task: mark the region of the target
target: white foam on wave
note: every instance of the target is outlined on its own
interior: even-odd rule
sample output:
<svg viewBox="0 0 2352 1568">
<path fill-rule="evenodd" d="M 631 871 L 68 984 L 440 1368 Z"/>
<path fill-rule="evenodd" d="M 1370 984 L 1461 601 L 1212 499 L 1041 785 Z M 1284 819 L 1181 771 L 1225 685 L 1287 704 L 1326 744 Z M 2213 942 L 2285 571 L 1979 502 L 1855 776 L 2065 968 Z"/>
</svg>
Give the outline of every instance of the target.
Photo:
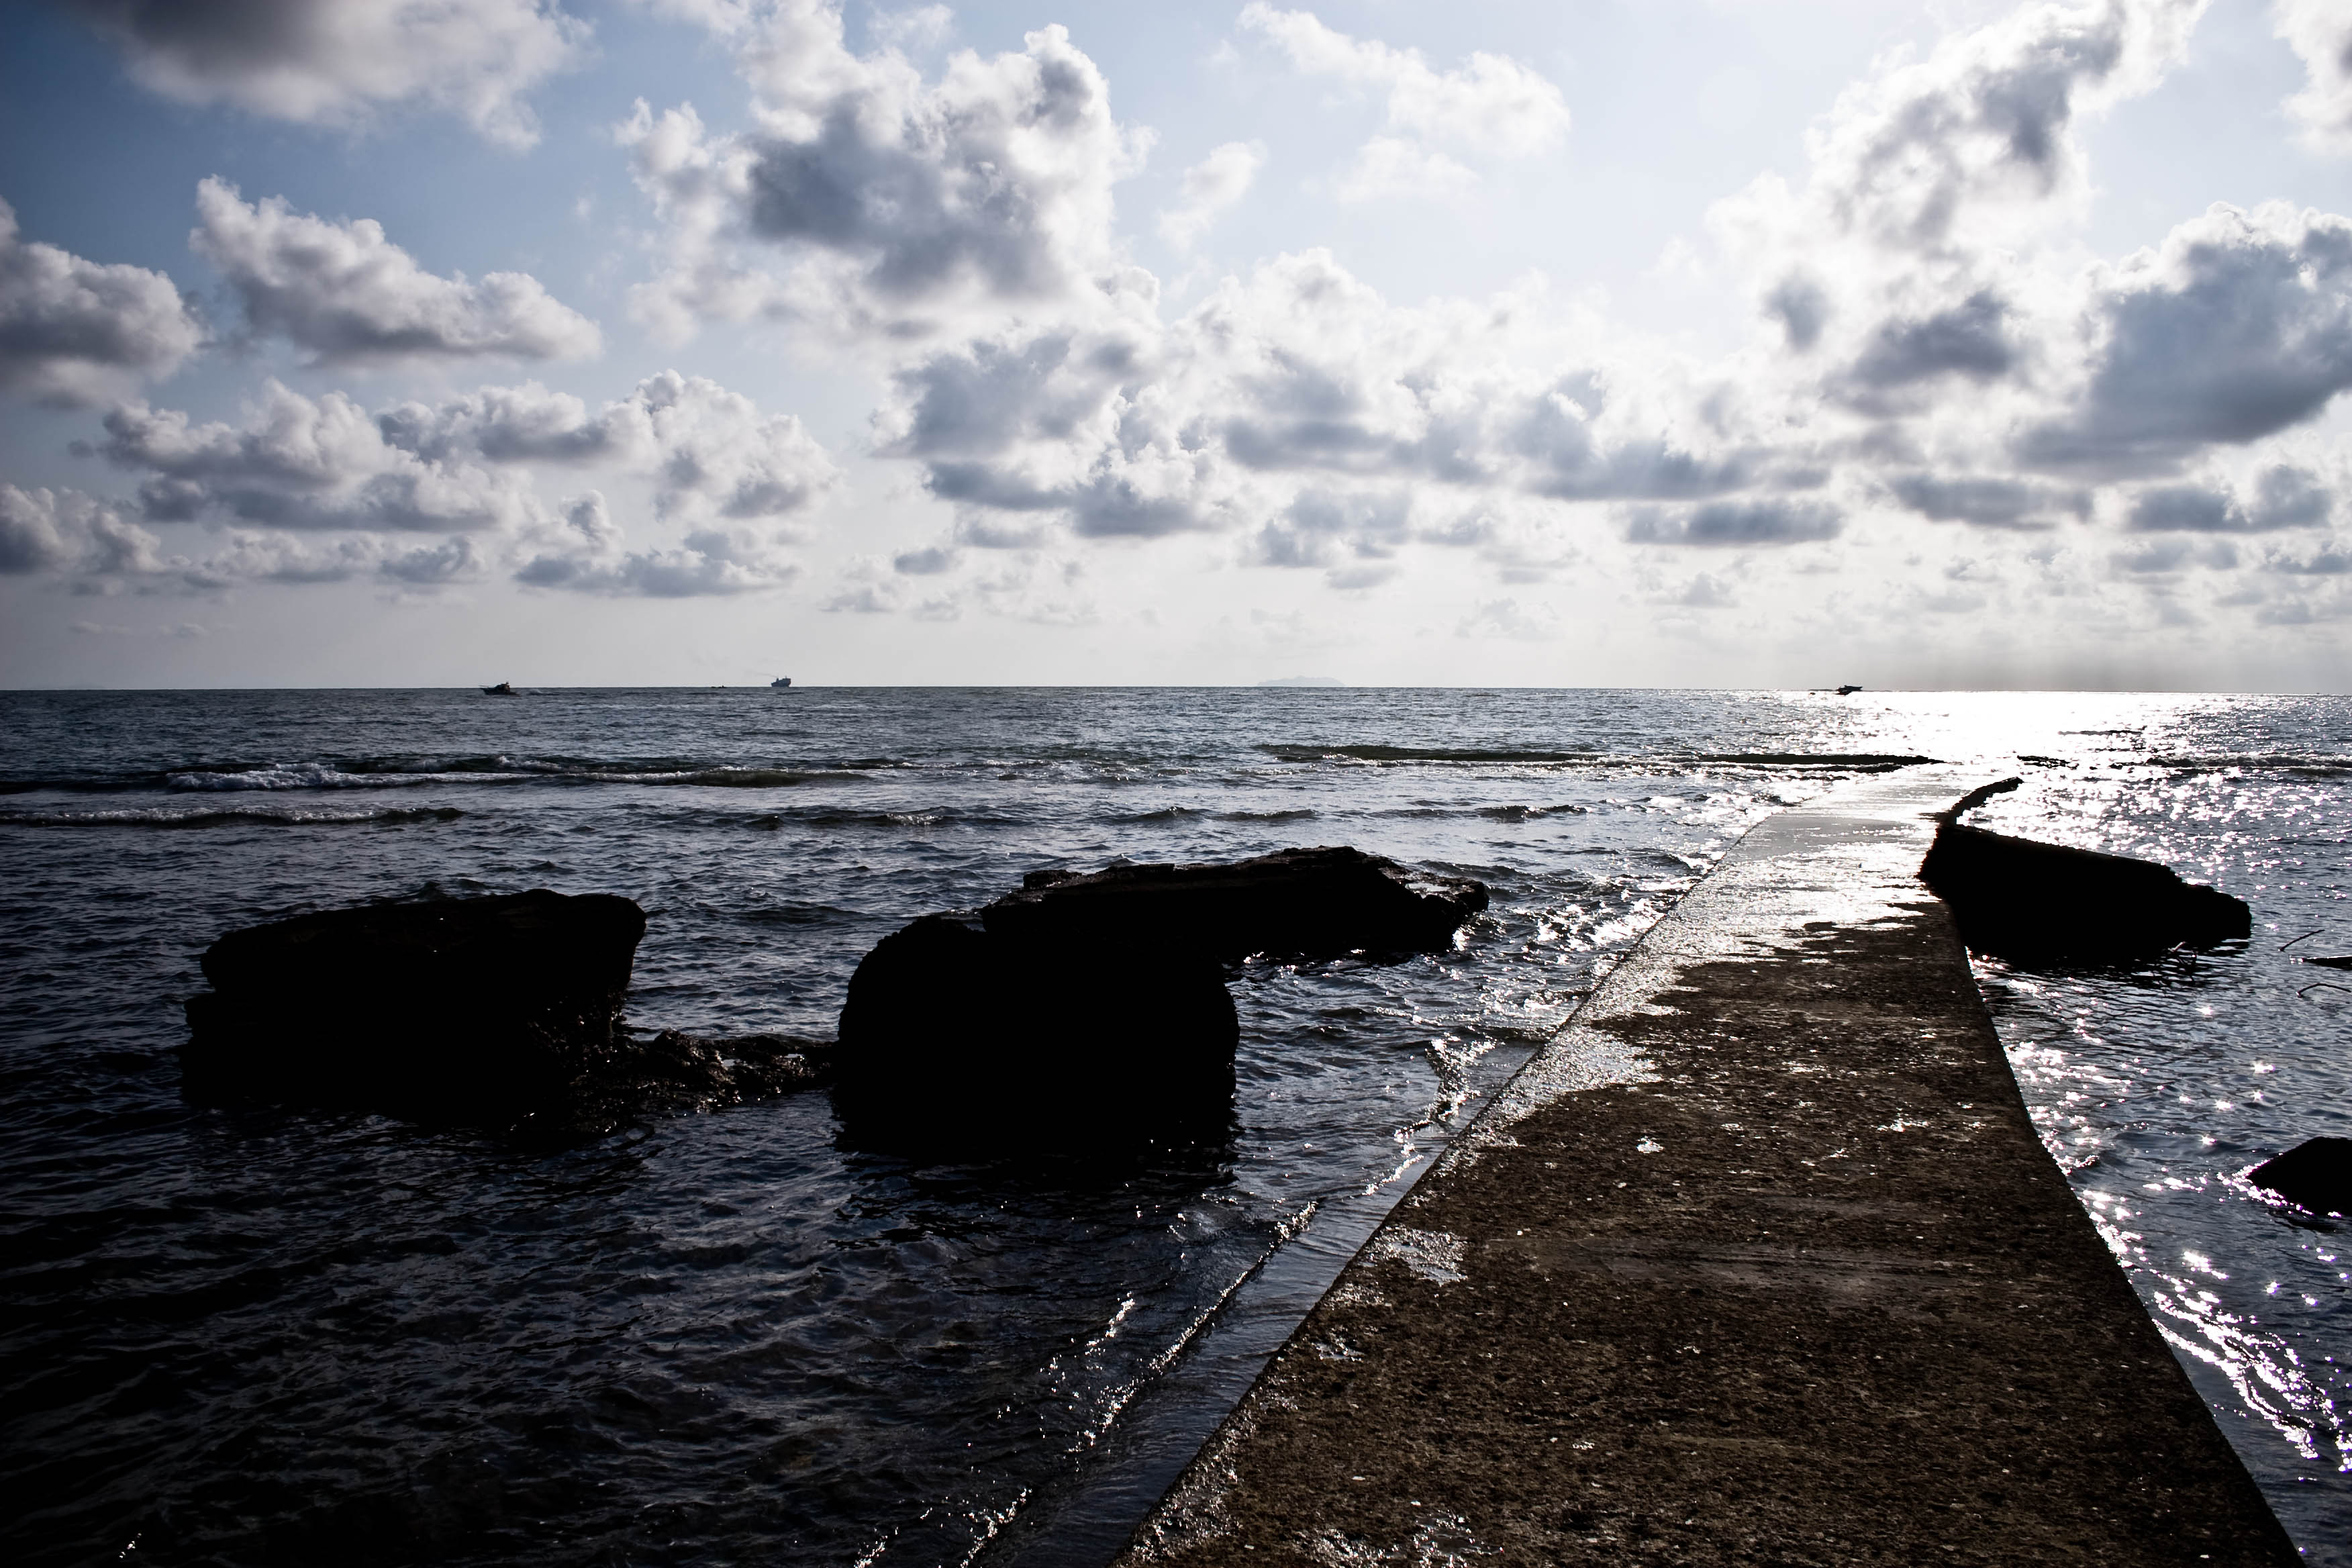
<svg viewBox="0 0 2352 1568">
<path fill-rule="evenodd" d="M 402 808 L 199 807 L 149 807 L 80 811 L 64 810 L 0 810 L 0 826 L 76 827 L 199 827 L 248 826 L 330 826 L 402 823 L 454 820 L 464 814 L 452 807 Z"/>
<path fill-rule="evenodd" d="M 184 772 L 166 774 L 166 787 L 182 792 L 288 791 L 404 787 L 431 784 L 461 784 L 514 782 L 533 776 L 526 773 L 348 773 L 320 763 L 279 764 L 235 772 Z"/>
<path fill-rule="evenodd" d="M 178 792 L 285 792 L 312 790 L 401 788 L 425 784 L 499 784 L 556 780 L 580 783 L 755 788 L 788 787 L 814 780 L 862 780 L 863 773 L 740 767 L 724 767 L 649 772 L 577 766 L 500 758 L 506 771 L 379 771 L 353 773 L 319 763 L 282 763 L 236 771 L 191 770 L 166 773 L 166 787 Z"/>
</svg>

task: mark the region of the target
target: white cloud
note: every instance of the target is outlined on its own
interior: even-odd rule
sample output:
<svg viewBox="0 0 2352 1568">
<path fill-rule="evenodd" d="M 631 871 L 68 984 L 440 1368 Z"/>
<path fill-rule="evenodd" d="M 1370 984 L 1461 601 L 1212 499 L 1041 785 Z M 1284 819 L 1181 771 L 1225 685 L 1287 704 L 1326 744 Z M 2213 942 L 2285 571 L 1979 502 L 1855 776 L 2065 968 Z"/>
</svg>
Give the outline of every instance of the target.
<svg viewBox="0 0 2352 1568">
<path fill-rule="evenodd" d="M 2334 512 L 2334 496 L 2315 474 L 2282 464 L 2264 471 L 2245 495 L 2227 484 L 2151 485 L 2134 499 L 2126 526 L 2137 532 L 2245 534 L 2326 526 Z"/>
<path fill-rule="evenodd" d="M 2053 268 L 2051 241 L 2081 217 L 2088 186 L 2076 121 L 2156 85 L 2179 59 L 2207 0 L 2087 0 L 2026 5 L 1993 23 L 1945 38 L 1922 60 L 1893 56 L 1845 92 L 1809 139 L 1811 169 L 1801 185 L 1766 175 L 1709 216 L 1721 248 L 1749 279 L 1764 316 L 1788 348 L 1817 357 L 1832 395 L 1874 417 L 1916 413 L 1962 388 L 2021 383 L 2068 342 L 2062 323 L 2078 307 L 2078 279 Z"/>
<path fill-rule="evenodd" d="M 2002 475 L 1940 474 L 1920 471 L 1897 471 L 1883 478 L 1887 489 L 1901 504 L 1923 517 L 1940 521 L 1958 521 L 1980 527 L 2033 531 L 2047 531 L 2066 516 L 2080 519 L 2090 510 L 2090 494 Z"/>
<path fill-rule="evenodd" d="M 2246 552 L 2165 542 L 2198 533 L 2313 539 L 2293 560 L 2336 558 L 2319 537 L 2348 476 L 2285 448 L 2352 379 L 2352 244 L 2341 219 L 2283 209 L 2206 214 L 2147 255 L 2095 268 L 2067 238 L 2087 185 L 2075 129 L 2084 115 L 2155 84 L 2179 56 L 2200 0 L 2105 0 L 2026 8 L 1913 58 L 1888 60 L 1823 123 L 1808 180 L 1762 183 L 1721 213 L 1723 245 L 1768 306 L 1769 337 L 1711 364 L 1697 363 L 1530 284 L 1487 300 L 1393 305 L 1321 251 L 1281 257 L 1227 280 L 1186 314 L 1070 315 L 989 330 L 903 363 L 875 426 L 877 452 L 920 464 L 929 491 L 956 509 L 950 536 L 845 586 L 842 608 L 907 610 L 918 565 L 952 596 L 992 558 L 1189 534 L 1222 535 L 1227 562 L 1321 572 L 1331 589 L 1358 592 L 1439 552 L 1460 552 L 1502 584 L 1614 571 L 1684 608 L 1717 608 L 1767 585 L 1843 638 L 1859 616 L 1966 616 L 2034 592 L 2082 603 L 2159 576 L 2158 558 L 2220 573 L 2252 569 Z M 1970 531 L 1969 573 L 1913 598 L 1836 587 L 1852 572 L 1899 582 L 1904 556 L 1954 524 Z M 1736 553 L 1738 571 L 1669 577 L 1664 561 Z"/>
<path fill-rule="evenodd" d="M 2080 192 L 2083 157 L 2070 132 L 2075 117 L 2150 89 L 2179 59 L 2208 0 L 2091 0 L 2087 4 L 2029 5 L 1990 26 L 1950 37 L 1919 63 L 1894 63 L 1846 92 L 1811 142 L 1810 217 L 1827 217 L 1838 230 L 1912 258 L 1933 257 L 1987 235 L 2011 233 L 2009 220 L 2019 215 L 2040 226 L 2053 199 Z"/>
<path fill-rule="evenodd" d="M 457 114 L 493 142 L 521 148 L 538 141 L 538 128 L 522 95 L 584 58 L 591 29 L 548 0 L 68 0 L 116 42 L 136 80 L 183 103 L 231 105 L 257 114 L 304 123 L 349 126 L 386 107 L 414 102 Z"/>
<path fill-rule="evenodd" d="M 243 426 L 192 421 L 183 413 L 133 404 L 116 408 L 106 416 L 107 439 L 99 449 L 116 465 L 148 476 L 139 492 L 148 522 L 221 520 L 282 529 L 457 532 L 516 528 L 537 516 L 537 502 L 521 478 L 478 462 L 426 460 L 388 443 L 376 421 L 346 395 L 331 392 L 313 400 L 272 380 Z"/>
<path fill-rule="evenodd" d="M 1341 201 L 1445 197 L 1475 186 L 1477 174 L 1440 147 L 1485 157 L 1528 157 L 1553 150 L 1565 140 L 1571 118 L 1558 88 L 1541 75 L 1506 57 L 1476 52 L 1454 70 L 1439 72 L 1415 49 L 1397 49 L 1376 40 L 1360 40 L 1332 29 L 1308 11 L 1284 11 L 1255 0 L 1239 14 L 1239 25 L 1266 37 L 1302 74 L 1328 77 L 1381 94 L 1387 132 L 1373 136 L 1357 152 L 1334 190 Z"/>
<path fill-rule="evenodd" d="M 1382 93 L 1387 124 L 1402 134 L 1503 156 L 1528 156 L 1551 150 L 1565 140 L 1570 115 L 1558 88 L 1546 78 L 1509 58 L 1478 51 L 1454 70 L 1440 72 L 1416 49 L 1399 50 L 1377 40 L 1360 40 L 1331 29 L 1308 11 L 1283 11 L 1255 0 L 1239 14 L 1240 26 L 1265 35 L 1303 73 L 1330 77 Z"/>
<path fill-rule="evenodd" d="M 401 404 L 373 416 L 340 392 L 312 399 L 273 382 L 240 424 L 194 422 L 183 413 L 130 404 L 110 413 L 101 455 L 143 478 L 138 491 L 142 518 L 150 526 L 202 523 L 227 536 L 229 547 L 181 571 L 190 583 L 340 581 L 365 573 L 415 587 L 477 579 L 509 564 L 524 584 L 608 594 L 683 595 L 741 592 L 792 581 L 797 523 L 839 480 L 833 462 L 791 415 L 763 416 L 751 402 L 707 380 L 665 371 L 600 410 L 534 384 L 488 388 L 436 405 Z M 656 542 L 632 550 L 597 490 L 551 505 L 525 465 L 608 468 L 648 482 Z M 8 552 L 23 571 L 66 572 L 63 526 L 19 520 L 12 523 Z"/>
<path fill-rule="evenodd" d="M 1189 314 L 1156 331 L 1135 323 L 1003 334 L 934 353 L 903 370 L 876 426 L 878 451 L 923 462 L 931 492 L 962 509 L 967 542 L 992 543 L 990 515 L 1053 520 L 1087 537 L 1255 531 L 1252 558 L 1268 563 L 1334 566 L 1339 551 L 1390 538 L 1389 525 L 1332 524 L 1409 484 L 1433 484 L 1496 500 L 1525 496 L 1581 500 L 1709 497 L 1762 483 L 1802 482 L 1723 423 L 1679 429 L 1668 362 L 1612 367 L 1591 323 L 1539 298 L 1395 307 L 1321 252 L 1281 258 L 1223 285 Z M 1496 521 L 1527 509 L 1488 504 L 1468 533 L 1461 518 L 1435 526 L 1444 542 L 1517 552 L 1518 531 Z M 1034 535 L 1017 525 L 1004 542 L 1026 546 Z"/>
<path fill-rule="evenodd" d="M 12 207 L 0 200 L 0 390 L 39 402 L 80 405 L 126 395 L 142 379 L 167 375 L 201 345 L 204 332 L 168 277 L 133 265 L 94 263 L 50 245 L 22 240 Z"/>
<path fill-rule="evenodd" d="M 2309 77 L 2305 89 L 2286 100 L 2287 113 L 2300 124 L 2305 141 L 2318 151 L 2352 154 L 2352 13 L 2338 0 L 2275 0 L 2272 13 L 2277 36 L 2286 40 L 2303 60 Z"/>
<path fill-rule="evenodd" d="M 793 319 L 856 338 L 922 335 L 961 313 L 1051 310 L 1135 282 L 1111 243 L 1112 184 L 1137 168 L 1149 140 L 1115 123 L 1102 75 L 1057 25 L 1026 35 L 1022 53 L 954 55 L 932 84 L 893 47 L 857 56 L 844 46 L 841 11 L 824 0 L 782 0 L 742 36 L 738 57 L 754 93 L 758 131 L 731 138 L 711 136 L 689 104 L 656 116 L 643 103 L 617 133 L 632 153 L 634 174 L 667 226 L 664 273 L 635 294 L 632 308 L 656 331 L 680 337 L 702 320 Z"/>
<path fill-rule="evenodd" d="M 566 506 L 559 524 L 536 530 L 527 545 L 528 556 L 514 575 L 524 584 L 616 596 L 685 597 L 733 595 L 777 587 L 795 580 L 801 568 L 784 554 L 773 534 L 743 528 L 702 528 L 688 532 L 675 545 L 632 552 L 625 549 L 622 531 L 610 521 L 602 494 L 592 491 Z"/>
<path fill-rule="evenodd" d="M 2028 459 L 2042 466 L 2111 473 L 2160 471 L 2210 446 L 2246 444 L 2312 419 L 2352 383 L 2352 220 L 2273 204 L 2248 213 L 2222 205 L 2175 228 L 2162 245 L 2097 274 L 2084 321 L 2096 342 L 2075 407 L 2031 431 L 2022 447 Z"/>
<path fill-rule="evenodd" d="M 804 510 L 838 483 L 838 470 L 794 415 L 762 415 L 751 400 L 709 380 L 667 370 L 643 380 L 631 395 L 592 413 L 583 400 L 531 384 L 483 389 L 434 406 L 411 402 L 385 411 L 377 420 L 387 444 L 430 462 L 471 457 L 490 463 L 605 464 L 653 477 L 657 515 L 666 520 L 742 520 L 779 518 Z"/>
<path fill-rule="evenodd" d="M 954 30 L 953 13 L 948 5 L 932 4 L 896 11 L 877 9 L 871 14 L 867 24 L 869 35 L 879 44 L 903 52 L 915 53 L 937 48 L 944 45 Z"/>
<path fill-rule="evenodd" d="M 1493 639 L 1570 631 L 1534 584 L 1568 579 L 1581 604 L 1629 605 L 1695 637 L 1734 617 L 1838 649 L 1876 635 L 1925 644 L 1977 620 L 2063 606 L 2050 624 L 2103 638 L 2190 614 L 2325 617 L 2352 548 L 2336 531 L 2352 475 L 2320 423 L 2352 380 L 2352 226 L 2322 213 L 2214 208 L 2144 254 L 2098 266 L 2083 247 L 2084 117 L 2157 81 L 2179 54 L 2203 0 L 2088 0 L 2029 5 L 1918 55 L 1885 59 L 1822 121 L 1800 178 L 1762 180 L 1717 212 L 1719 268 L 1763 308 L 1751 341 L 1711 361 L 1612 321 L 1597 296 L 1558 296 L 1538 277 L 1488 297 L 1397 304 L 1322 250 L 1284 255 L 1239 271 L 1181 310 L 1122 256 L 1110 195 L 1141 142 L 1115 121 L 1099 73 L 1056 29 L 1029 36 L 1025 50 L 918 69 L 884 27 L 868 53 L 846 48 L 839 10 L 806 0 L 739 6 L 669 3 L 727 37 L 755 95 L 748 131 L 719 134 L 688 108 L 639 111 L 621 133 L 662 222 L 663 272 L 635 307 L 668 332 L 716 320 L 785 321 L 870 350 L 888 381 L 871 429 L 876 456 L 908 464 L 952 518 L 928 541 L 893 538 L 810 587 L 810 602 L 846 614 L 1004 616 L 1063 626 L 1111 618 L 1088 566 L 1126 587 L 1181 559 L 1290 592 L 1365 593 L 1411 574 L 1454 607 L 1415 630 Z M 603 405 L 526 384 L 376 410 L 294 396 L 226 426 L 125 408 L 109 451 L 141 470 L 146 528 L 193 516 L 233 543 L 186 572 L 233 581 L 363 575 L 422 584 L 509 572 L 532 587 L 607 595 L 724 595 L 804 580 L 799 531 L 839 477 L 801 425 L 699 379 L 667 372 Z M 1244 18 L 1304 70 L 1380 94 L 1386 122 L 1335 187 L 1345 196 L 1459 187 L 1495 153 L 1557 145 L 1567 122 L 1555 88 L 1508 62 L 1442 72 L 1414 56 L 1258 5 Z M 1160 231 L 1181 248 L 1250 187 L 1264 153 L 1235 142 L 1189 171 Z M 46 573 L 86 545 L 21 521 L 9 546 Z M 347 246 L 357 228 L 289 216 Z M 272 216 L 226 195 L 242 222 Z"/>
<path fill-rule="evenodd" d="M 490 272 L 478 283 L 427 272 L 371 218 L 339 223 L 292 212 L 281 197 L 247 205 L 233 185 L 209 177 L 197 188 L 198 226 L 190 245 L 222 273 L 239 300 L 251 332 L 283 336 L 323 363 L 490 356 L 568 359 L 593 356 L 602 347 L 596 325 L 549 296 L 534 278 L 519 272 Z"/>
<path fill-rule="evenodd" d="M 1629 521 L 1628 538 L 1637 542 L 1717 548 L 1772 547 L 1834 539 L 1843 531 L 1843 516 L 1836 507 L 1815 500 L 1768 498 L 1717 500 L 1688 509 L 1638 508 Z"/>
<path fill-rule="evenodd" d="M 756 14 L 755 0 L 635 0 L 640 7 L 672 19 L 700 26 L 723 37 L 736 36 L 750 26 Z"/>
<path fill-rule="evenodd" d="M 1204 160 L 1183 173 L 1180 202 L 1160 215 L 1157 227 L 1163 239 L 1179 249 L 1190 248 L 1223 213 L 1245 195 L 1265 161 L 1265 148 L 1257 142 L 1230 142 L 1213 148 Z"/>
<path fill-rule="evenodd" d="M 160 568 L 160 541 L 111 507 L 79 493 L 0 484 L 0 574 L 100 574 L 152 571 Z"/>
<path fill-rule="evenodd" d="M 1354 202 L 1388 198 L 1437 198 L 1461 194 L 1478 183 L 1475 173 L 1455 160 L 1413 141 L 1390 136 L 1376 136 L 1366 142 L 1343 175 L 1336 192 L 1340 201 Z"/>
<path fill-rule="evenodd" d="M 1543 641 L 1556 638 L 1562 630 L 1557 610 L 1549 604 L 1522 605 L 1516 597 L 1504 597 L 1480 603 L 1456 627 L 1457 637 L 1476 639 L 1504 638 L 1526 641 Z"/>
</svg>

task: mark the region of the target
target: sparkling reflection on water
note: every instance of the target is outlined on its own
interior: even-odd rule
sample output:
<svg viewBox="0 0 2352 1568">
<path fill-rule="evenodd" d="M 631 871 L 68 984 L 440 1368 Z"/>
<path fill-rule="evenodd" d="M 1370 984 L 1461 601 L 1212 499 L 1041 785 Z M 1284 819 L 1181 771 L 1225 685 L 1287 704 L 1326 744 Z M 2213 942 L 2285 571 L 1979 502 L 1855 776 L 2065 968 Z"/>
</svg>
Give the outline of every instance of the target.
<svg viewBox="0 0 2352 1568">
<path fill-rule="evenodd" d="M 2042 1137 L 2288 1528 L 2314 1563 L 2352 1563 L 2352 1277 L 2340 1221 L 2312 1219 L 2243 1181 L 2248 1167 L 2311 1136 L 2352 1132 L 2346 1074 L 2352 995 L 2301 956 L 2352 951 L 2347 773 L 2340 746 L 2266 756 L 2236 735 L 2203 752 L 2179 744 L 2185 737 L 2154 727 L 2074 739 L 2083 756 L 2032 774 L 2027 786 L 1979 818 L 1989 826 L 2158 859 L 2244 896 L 2255 909 L 2254 939 L 2211 954 L 2182 953 L 2131 972 L 2046 974 L 1979 961 L 1979 976 Z"/>
<path fill-rule="evenodd" d="M 1570 692 L 895 691 L 562 692 L 506 703 L 450 692 L 5 695 L 0 704 L 0 1169 L 6 1488 L 32 1504 L 0 1523 L 13 1560 L 202 1563 L 954 1563 L 982 1549 L 1027 1563 L 1097 1561 L 1230 1384 L 1444 1140 L 1748 824 L 1885 759 L 1923 753 L 2028 775 L 1989 823 L 2163 858 L 2254 901 L 2256 942 L 2129 976 L 1984 975 L 2036 1116 L 2312 1561 L 2347 1531 L 2336 1234 L 2265 1206 L 2231 1173 L 2352 1114 L 2340 1061 L 2345 994 L 2313 992 L 2287 937 L 2352 952 L 2345 912 L 2347 705 L 2316 700 Z M 1251 967 L 1234 980 L 1244 1028 L 1234 1142 L 1168 1167 L 1074 1167 L 1034 1155 L 1051 1129 L 1003 1127 L 1001 1161 L 932 1168 L 839 1152 L 821 1095 L 656 1122 L 551 1155 L 367 1118 L 184 1106 L 172 1052 L 198 951 L 222 929 L 303 909 L 438 890 L 621 890 L 655 911 L 631 1005 L 638 1023 L 826 1036 L 856 957 L 914 913 L 981 904 L 1032 869 L 1342 842 L 1494 883 L 1497 907 L 1455 952 L 1397 966 Z"/>
</svg>

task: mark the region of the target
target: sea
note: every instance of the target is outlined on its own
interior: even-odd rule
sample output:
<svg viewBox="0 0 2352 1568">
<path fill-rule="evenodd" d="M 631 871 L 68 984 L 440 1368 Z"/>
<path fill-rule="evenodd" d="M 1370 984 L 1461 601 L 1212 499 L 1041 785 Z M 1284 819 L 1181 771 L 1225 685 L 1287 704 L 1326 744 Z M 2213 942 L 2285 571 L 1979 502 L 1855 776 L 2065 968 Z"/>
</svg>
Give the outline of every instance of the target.
<svg viewBox="0 0 2352 1568">
<path fill-rule="evenodd" d="M 0 695 L 0 1558 L 19 1564 L 1103 1564 L 1391 1204 L 1652 925 L 1759 819 L 1858 777 L 1934 758 L 2024 781 L 1971 819 L 2003 831 L 2155 858 L 2252 904 L 2252 940 L 2125 971 L 2033 973 L 1979 961 L 1981 985 L 2044 1141 L 2307 1562 L 2352 1564 L 2352 1237 L 2249 1186 L 2248 1167 L 2313 1135 L 2352 1135 L 2352 973 L 2302 961 L 2352 952 L 2352 700 L 2294 696 L 1345 689 L 790 689 L 22 692 Z M 176 1059 L 205 947 L 230 929 L 341 905 L 546 889 L 628 895 L 650 914 L 626 1013 L 633 1027 L 830 1038 L 852 970 L 880 938 L 925 912 L 975 910 L 1039 869 L 1213 858 L 1342 844 L 1490 886 L 1493 905 L 1448 952 L 1397 963 L 1244 964 L 1231 978 L 1243 1028 L 1231 1140 L 1154 1163 L 1062 1159 L 1053 1127 L 1007 1119 L 964 1163 L 929 1163 L 845 1149 L 824 1091 L 635 1121 L 556 1146 L 316 1109 L 191 1103 Z"/>
</svg>

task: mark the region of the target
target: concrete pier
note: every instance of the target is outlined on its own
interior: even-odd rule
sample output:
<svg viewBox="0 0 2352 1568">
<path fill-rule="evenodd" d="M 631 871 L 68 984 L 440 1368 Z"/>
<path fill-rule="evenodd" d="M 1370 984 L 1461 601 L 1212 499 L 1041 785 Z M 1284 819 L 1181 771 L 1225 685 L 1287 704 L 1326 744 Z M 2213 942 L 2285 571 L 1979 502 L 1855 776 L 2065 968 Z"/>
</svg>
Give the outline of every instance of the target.
<svg viewBox="0 0 2352 1568">
<path fill-rule="evenodd" d="M 1913 878 L 1940 810 L 1981 779 L 1924 767 L 1850 786 L 1762 823 L 1628 958 L 1396 1210 L 1287 1342 L 1130 1544 L 1120 1563 L 2288 1564 L 2299 1559 L 2032 1130 L 1947 910 Z"/>
</svg>

